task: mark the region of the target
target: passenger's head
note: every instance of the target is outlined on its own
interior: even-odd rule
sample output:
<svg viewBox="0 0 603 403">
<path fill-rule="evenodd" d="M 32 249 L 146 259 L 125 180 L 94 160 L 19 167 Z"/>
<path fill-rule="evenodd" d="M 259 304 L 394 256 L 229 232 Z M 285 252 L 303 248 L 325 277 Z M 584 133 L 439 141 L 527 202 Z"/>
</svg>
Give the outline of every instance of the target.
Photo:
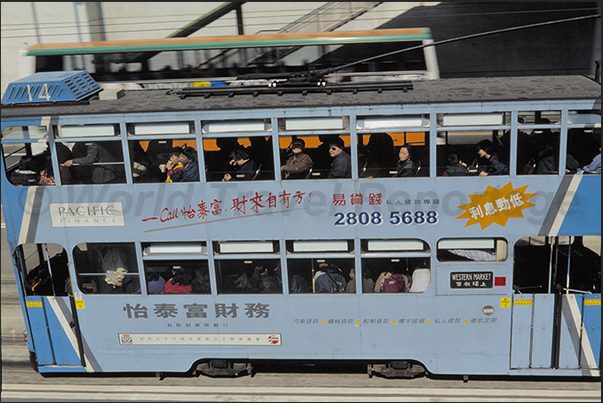
<svg viewBox="0 0 603 403">
<path fill-rule="evenodd" d="M 248 154 L 244 149 L 238 148 L 230 152 L 231 164 L 235 164 L 240 166 L 244 164 L 250 158 Z"/>
<path fill-rule="evenodd" d="M 402 163 L 403 162 L 407 160 L 413 160 L 413 149 L 412 145 L 408 144 L 403 144 L 405 145 L 402 145 L 399 151 L 399 159 Z"/>
<path fill-rule="evenodd" d="M 174 147 L 170 150 L 169 155 L 169 159 L 172 164 L 175 165 L 179 162 L 180 156 L 182 153 L 182 148 L 180 147 Z"/>
<path fill-rule="evenodd" d="M 456 154 L 451 154 L 448 156 L 448 160 L 449 164 L 455 164 L 459 162 L 458 155 Z"/>
<path fill-rule="evenodd" d="M 302 153 L 305 148 L 305 141 L 302 139 L 298 138 L 298 139 L 293 140 L 291 144 L 291 150 L 295 153 Z"/>
<path fill-rule="evenodd" d="M 486 139 L 481 141 L 477 144 L 477 152 L 480 157 L 484 157 L 488 158 L 489 157 L 495 153 L 495 147 L 493 143 L 489 140 Z"/>
<path fill-rule="evenodd" d="M 329 140 L 329 153 L 331 157 L 335 157 L 342 153 L 344 148 L 344 140 L 339 137 L 334 137 Z"/>
<path fill-rule="evenodd" d="M 195 148 L 188 146 L 184 146 L 180 155 L 180 159 L 183 164 L 185 165 L 191 162 L 196 160 L 197 156 L 197 153 Z"/>
</svg>

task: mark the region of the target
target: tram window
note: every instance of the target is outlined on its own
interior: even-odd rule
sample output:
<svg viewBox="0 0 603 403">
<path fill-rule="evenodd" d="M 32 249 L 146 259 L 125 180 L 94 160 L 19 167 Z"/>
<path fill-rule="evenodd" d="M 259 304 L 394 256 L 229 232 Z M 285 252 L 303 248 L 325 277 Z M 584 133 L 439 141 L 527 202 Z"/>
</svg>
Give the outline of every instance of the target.
<svg viewBox="0 0 603 403">
<path fill-rule="evenodd" d="M 318 293 L 338 293 L 345 294 L 348 286 L 348 282 L 352 281 L 350 275 L 351 269 L 356 272 L 354 258 L 342 258 L 325 255 L 320 258 L 291 258 L 287 259 L 287 265 L 289 284 L 289 291 L 291 294 Z"/>
<path fill-rule="evenodd" d="M 114 293 L 140 293 L 140 286 L 135 247 L 133 243 L 80 243 L 74 248 L 73 253 L 75 267 L 79 289 L 85 293 L 109 294 Z"/>
<path fill-rule="evenodd" d="M 53 164 L 52 163 L 52 157 L 47 143 L 3 143 L 2 148 L 7 178 L 11 184 L 21 186 L 46 185 L 55 185 Z"/>
<path fill-rule="evenodd" d="M 204 158 L 206 166 L 206 173 L 207 181 L 224 181 L 267 180 L 274 179 L 274 162 L 272 142 L 270 136 L 249 136 L 247 137 L 225 137 L 203 140 Z"/>
<path fill-rule="evenodd" d="M 575 157 L 578 163 L 578 172 L 584 171 L 585 174 L 600 173 L 601 131 L 600 127 L 598 128 L 570 128 L 568 131 L 568 143 L 567 147 L 568 153 Z M 595 158 L 599 158 L 599 164 L 597 164 Z M 600 121 L 600 114 L 599 116 L 599 123 Z"/>
<path fill-rule="evenodd" d="M 324 130 L 347 131 L 350 127 L 349 117 L 345 116 L 346 117 L 318 117 L 296 118 L 283 118 L 278 120 L 279 131 L 293 131 Z"/>
<path fill-rule="evenodd" d="M 307 253 L 330 252 L 354 253 L 354 244 L 352 240 L 296 240 L 294 241 L 286 241 L 287 253 Z"/>
<path fill-rule="evenodd" d="M 333 159 L 329 153 L 330 145 L 333 141 L 338 142 L 343 141 L 344 146 L 343 151 L 349 155 L 351 154 L 350 145 L 350 135 L 341 133 L 343 134 L 300 135 L 293 135 L 291 136 L 283 135 L 279 137 L 280 151 L 280 165 L 283 166 L 287 164 L 289 159 L 293 154 L 290 148 L 294 140 L 301 139 L 305 143 L 303 152 L 307 154 L 312 161 L 312 167 L 310 171 L 306 171 L 299 174 L 287 175 L 287 170 L 282 170 L 282 175 L 283 179 L 323 179 L 328 178 Z"/>
<path fill-rule="evenodd" d="M 127 123 L 127 131 L 129 135 L 156 135 L 179 134 L 194 134 L 194 126 L 193 122 L 155 122 L 151 123 Z"/>
<path fill-rule="evenodd" d="M 213 121 L 204 121 L 202 125 L 202 131 L 204 134 L 238 132 L 270 132 L 272 128 L 271 123 L 269 119 L 259 119 L 255 120 L 235 120 Z"/>
<path fill-rule="evenodd" d="M 491 174 L 496 174 L 494 170 L 496 166 L 500 163 L 508 167 L 510 144 L 507 137 L 505 142 L 505 137 L 501 130 L 477 130 L 473 131 L 439 131 L 437 139 L 437 176 L 475 176 L 480 175 L 482 171 Z M 478 144 L 480 148 L 488 148 L 491 157 L 496 153 L 495 159 L 480 155 L 478 151 Z"/>
<path fill-rule="evenodd" d="M 282 294 L 282 281 L 280 263 L 280 259 L 257 259 L 216 259 L 215 262 L 217 285 L 219 294 L 257 294 L 261 293 L 272 294 Z"/>
<path fill-rule="evenodd" d="M 443 262 L 450 261 L 504 261 L 507 257 L 507 244 L 506 240 L 499 238 L 457 238 L 455 239 L 443 239 L 438 242 L 437 251 L 437 256 L 438 260 Z"/>
<path fill-rule="evenodd" d="M 500 125 L 504 124 L 505 118 L 505 113 L 501 112 L 496 112 L 494 113 L 463 113 L 457 114 L 449 113 L 437 114 L 437 120 L 438 126 L 442 127 L 451 126 L 485 126 Z"/>
<path fill-rule="evenodd" d="M 204 260 L 171 260 L 153 260 L 149 261 L 145 260 L 144 267 L 148 294 L 181 294 L 185 293 L 200 294 L 211 294 L 208 263 Z"/>
<path fill-rule="evenodd" d="M 254 253 L 279 253 L 279 246 L 278 241 L 216 241 L 214 244 L 214 254 Z"/>
<path fill-rule="evenodd" d="M 56 132 L 59 138 L 93 137 L 118 136 L 120 132 L 119 124 L 88 124 L 84 125 L 60 125 L 56 127 Z"/>
<path fill-rule="evenodd" d="M 362 262 L 363 284 L 363 293 L 379 292 L 386 293 L 394 292 L 417 293 L 425 292 L 429 287 L 431 280 L 430 259 L 425 257 L 415 257 L 375 258 L 363 257 Z M 387 280 L 395 277 L 396 282 L 390 281 Z"/>
<path fill-rule="evenodd" d="M 48 138 L 48 128 L 45 126 L 10 126 L 3 129 L 1 136 L 3 140 L 24 139 L 22 140 L 33 139 L 37 139 Z"/>
<path fill-rule="evenodd" d="M 518 240 L 515 245 L 514 254 L 513 286 L 515 293 L 601 293 L 601 236 L 551 237 L 540 237 L 528 237 Z"/>
<path fill-rule="evenodd" d="M 358 155 L 359 177 L 363 178 L 380 177 L 397 177 L 418 176 L 425 177 L 429 176 L 430 163 L 429 150 L 429 132 L 422 132 L 410 131 L 406 132 L 390 132 L 366 134 L 358 134 Z M 408 158 L 404 153 L 402 158 L 400 152 L 403 145 L 408 145 Z M 409 159 L 415 164 L 411 169 L 403 169 Z"/>
<path fill-rule="evenodd" d="M 83 142 L 63 143 L 70 146 L 71 158 L 65 162 L 62 166 L 70 168 L 70 183 L 83 184 L 122 183 L 126 182 L 125 177 L 124 162 L 121 143 L 120 141 L 81 141 Z"/>
<path fill-rule="evenodd" d="M 183 149 L 189 147 L 193 150 L 190 164 L 198 164 L 197 151 L 197 144 L 195 140 L 190 138 L 160 138 L 162 139 L 144 140 L 129 140 L 128 145 L 132 167 L 133 182 L 138 183 L 161 182 L 171 182 L 192 181 L 199 180 L 199 175 L 197 171 L 193 170 L 191 176 L 185 176 L 185 168 L 183 163 L 179 161 L 179 149 Z M 189 179 L 183 180 L 188 177 Z"/>
<path fill-rule="evenodd" d="M 18 260 L 20 264 L 24 264 L 23 273 L 25 291 L 26 295 L 31 296 L 37 295 L 42 296 L 66 296 L 72 293 L 70 277 L 68 269 L 68 259 L 66 251 L 60 245 L 54 244 L 24 244 L 19 246 L 19 254 L 23 258 Z"/>
</svg>

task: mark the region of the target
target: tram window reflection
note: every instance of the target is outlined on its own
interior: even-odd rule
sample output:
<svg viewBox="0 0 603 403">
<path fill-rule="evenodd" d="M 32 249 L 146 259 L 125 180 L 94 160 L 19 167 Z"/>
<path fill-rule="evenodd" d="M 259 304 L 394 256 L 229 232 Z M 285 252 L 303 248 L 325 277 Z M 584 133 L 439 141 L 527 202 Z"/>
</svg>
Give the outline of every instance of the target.
<svg viewBox="0 0 603 403">
<path fill-rule="evenodd" d="M 95 293 L 104 294 L 123 293 L 127 294 L 140 293 L 140 284 L 134 243 L 80 243 L 73 250 L 74 261 L 79 289 L 85 293 Z"/>
<path fill-rule="evenodd" d="M 448 261 L 452 262 L 457 261 L 476 261 L 480 262 L 489 261 L 503 261 L 507 259 L 507 241 L 501 238 L 450 238 L 448 239 L 443 239 L 438 242 L 437 257 L 439 261 Z"/>
<path fill-rule="evenodd" d="M 217 285 L 219 294 L 282 294 L 282 283 L 280 259 L 220 259 L 215 261 Z"/>
<path fill-rule="evenodd" d="M 68 258 L 66 252 L 61 245 L 53 244 L 23 244 L 19 246 L 19 251 L 23 258 L 24 267 L 22 268 L 26 295 L 31 296 L 66 296 L 72 294 L 71 281 L 68 269 Z"/>
</svg>

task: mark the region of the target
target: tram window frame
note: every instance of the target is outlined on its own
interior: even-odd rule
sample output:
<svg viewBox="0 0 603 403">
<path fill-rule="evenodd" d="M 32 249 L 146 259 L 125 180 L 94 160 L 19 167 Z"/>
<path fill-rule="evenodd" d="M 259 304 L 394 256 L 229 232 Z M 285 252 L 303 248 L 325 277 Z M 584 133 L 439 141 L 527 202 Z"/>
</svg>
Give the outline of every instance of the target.
<svg viewBox="0 0 603 403">
<path fill-rule="evenodd" d="M 443 238 L 438 240 L 437 245 L 437 258 L 439 262 L 463 262 L 497 263 L 506 261 L 508 258 L 508 241 L 500 237 L 495 237 L 491 238 Z M 459 245 L 459 247 L 443 247 L 442 244 Z M 458 252 L 450 252 L 450 250 L 455 250 Z M 473 240 L 473 246 L 471 243 Z"/>
<path fill-rule="evenodd" d="M 127 132 L 129 137 L 166 135 L 194 135 L 195 133 L 194 121 L 159 121 L 157 122 L 130 122 L 126 123 Z"/>
<path fill-rule="evenodd" d="M 57 138 L 67 139 L 84 138 L 109 137 L 117 137 L 121 136 L 121 132 L 119 123 L 97 124 L 90 124 L 87 123 L 83 124 L 71 124 L 55 125 L 53 128 Z"/>
<path fill-rule="evenodd" d="M 270 118 L 265 118 L 263 119 L 234 119 L 212 120 L 202 120 L 201 125 L 202 134 L 211 136 L 213 134 L 238 133 L 238 134 L 247 133 L 252 133 L 256 135 L 267 134 L 272 133 L 272 124 Z"/>
<path fill-rule="evenodd" d="M 121 293 L 122 289 L 118 289 L 119 285 L 111 287 L 111 283 L 104 280 L 109 278 L 99 265 L 98 256 L 94 257 L 95 253 L 91 253 L 93 249 L 100 251 L 105 247 L 120 249 L 125 255 L 126 263 L 128 266 L 125 273 L 121 272 L 109 273 L 115 275 L 114 281 L 121 282 L 127 286 L 127 291 L 122 294 L 133 294 L 140 293 L 140 272 L 138 266 L 136 248 L 133 242 L 116 243 L 114 242 L 82 242 L 75 246 L 72 252 L 74 261 L 77 285 L 79 290 L 86 294 L 95 295 L 104 295 L 116 293 Z M 127 278 L 127 281 L 122 281 Z"/>
<path fill-rule="evenodd" d="M 72 294 L 71 280 L 67 252 L 61 245 L 53 243 L 39 243 L 41 244 L 28 243 L 18 245 L 18 254 L 21 258 L 18 261 L 18 266 L 22 273 L 23 285 L 26 296 L 67 296 Z"/>
<path fill-rule="evenodd" d="M 245 174 L 236 174 L 236 166 L 231 158 L 232 153 L 237 149 L 241 149 L 247 153 L 250 161 L 254 161 L 256 165 L 256 170 L 250 177 L 249 181 L 262 180 L 275 180 L 272 134 L 263 132 L 251 133 L 246 132 L 244 133 L 230 134 L 215 136 L 208 135 L 203 137 L 202 141 L 203 145 L 203 155 L 205 164 L 206 182 L 220 182 L 225 181 L 225 174 L 230 174 L 231 179 L 228 181 L 248 181 Z M 264 138 L 254 146 L 259 146 L 263 144 L 258 152 L 253 149 L 256 138 Z"/>
<path fill-rule="evenodd" d="M 277 119 L 278 131 L 281 133 L 293 133 L 297 132 L 304 133 L 310 133 L 318 134 L 318 132 L 323 132 L 326 134 L 336 134 L 340 132 L 350 132 L 350 117 L 346 115 L 344 116 L 324 116 L 302 117 L 280 118 Z"/>
</svg>

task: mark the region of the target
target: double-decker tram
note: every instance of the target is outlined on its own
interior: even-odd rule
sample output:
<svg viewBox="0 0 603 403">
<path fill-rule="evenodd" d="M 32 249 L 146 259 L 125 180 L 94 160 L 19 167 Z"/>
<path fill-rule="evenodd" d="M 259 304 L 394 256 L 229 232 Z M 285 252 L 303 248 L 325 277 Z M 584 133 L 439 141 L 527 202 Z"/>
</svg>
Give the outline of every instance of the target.
<svg viewBox="0 0 603 403">
<path fill-rule="evenodd" d="M 125 373 L 142 372 L 230 375 L 252 373 L 254 364 L 268 360 L 364 363 L 370 376 L 412 377 L 424 374 L 518 376 L 600 377 L 601 335 L 601 183 L 600 168 L 601 84 L 585 76 L 452 79 L 311 86 L 241 87 L 122 91 L 102 90 L 86 72 L 38 73 L 10 84 L 2 101 L 2 203 L 32 363 L 39 373 Z"/>
</svg>

